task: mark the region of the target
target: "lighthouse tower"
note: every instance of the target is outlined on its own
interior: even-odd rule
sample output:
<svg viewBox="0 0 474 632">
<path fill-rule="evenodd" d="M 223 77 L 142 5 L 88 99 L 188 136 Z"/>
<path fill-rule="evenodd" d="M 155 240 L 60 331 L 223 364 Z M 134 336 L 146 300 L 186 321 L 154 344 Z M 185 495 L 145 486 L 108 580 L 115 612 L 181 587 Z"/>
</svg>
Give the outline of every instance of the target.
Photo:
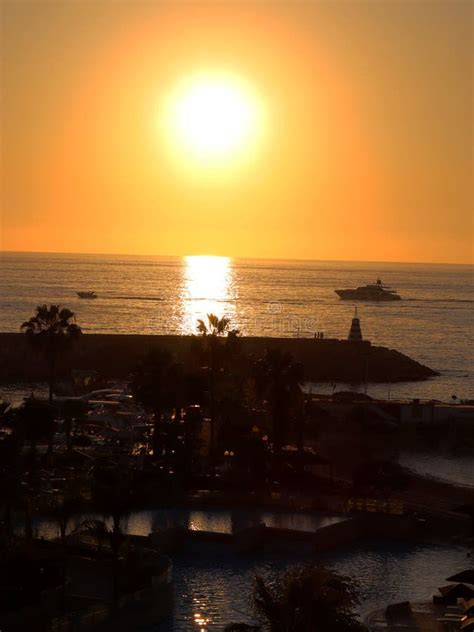
<svg viewBox="0 0 474 632">
<path fill-rule="evenodd" d="M 348 340 L 353 342 L 362 341 L 362 335 L 359 317 L 358 319 L 357 307 L 356 307 L 349 334 Z"/>
</svg>

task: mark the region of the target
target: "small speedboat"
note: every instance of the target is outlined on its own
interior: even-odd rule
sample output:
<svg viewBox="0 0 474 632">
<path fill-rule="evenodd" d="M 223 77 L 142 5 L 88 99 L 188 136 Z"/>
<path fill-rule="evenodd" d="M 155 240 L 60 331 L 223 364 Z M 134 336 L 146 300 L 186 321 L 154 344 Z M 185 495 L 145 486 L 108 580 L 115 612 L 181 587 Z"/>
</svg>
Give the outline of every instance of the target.
<svg viewBox="0 0 474 632">
<path fill-rule="evenodd" d="M 76 294 L 82 299 L 95 299 L 97 298 L 97 294 L 93 291 L 80 291 Z"/>
</svg>

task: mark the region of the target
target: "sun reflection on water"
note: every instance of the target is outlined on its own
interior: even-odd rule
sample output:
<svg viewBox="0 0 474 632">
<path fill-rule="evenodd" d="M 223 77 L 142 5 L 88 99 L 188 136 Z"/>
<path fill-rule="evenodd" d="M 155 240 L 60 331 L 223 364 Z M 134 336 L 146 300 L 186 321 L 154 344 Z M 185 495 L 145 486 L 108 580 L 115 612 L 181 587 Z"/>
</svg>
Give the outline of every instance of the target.
<svg viewBox="0 0 474 632">
<path fill-rule="evenodd" d="M 199 613 L 195 613 L 194 616 L 194 620 L 196 625 L 200 627 L 200 632 L 206 632 L 207 628 L 206 626 L 210 623 L 210 619 Z"/>
<path fill-rule="evenodd" d="M 193 618 L 194 616 L 194 624 L 199 627 L 199 632 L 207 632 L 207 627 L 211 622 L 212 624 L 212 620 L 209 616 L 205 616 L 202 612 L 202 606 L 205 604 L 202 604 L 200 599 L 194 597 L 193 600 L 195 608 L 199 611 L 194 613 Z"/>
<path fill-rule="evenodd" d="M 231 319 L 233 325 L 233 319 L 235 315 L 233 276 L 231 261 L 229 257 L 207 256 L 186 256 L 184 260 L 184 281 L 181 296 L 183 315 L 181 326 L 182 334 L 196 333 L 198 319 L 206 320 L 207 314 L 212 313 L 220 317 L 225 316 Z"/>
</svg>

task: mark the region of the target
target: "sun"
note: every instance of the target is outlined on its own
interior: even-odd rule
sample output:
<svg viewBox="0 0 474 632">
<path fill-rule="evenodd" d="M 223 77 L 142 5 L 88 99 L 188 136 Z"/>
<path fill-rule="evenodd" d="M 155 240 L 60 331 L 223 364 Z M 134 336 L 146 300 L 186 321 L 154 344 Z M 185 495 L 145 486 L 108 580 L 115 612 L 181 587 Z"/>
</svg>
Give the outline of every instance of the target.
<svg viewBox="0 0 474 632">
<path fill-rule="evenodd" d="M 172 93 L 166 104 L 165 118 L 167 131 L 171 143 L 180 153 L 203 162 L 235 157 L 250 151 L 261 131 L 262 125 L 262 110 L 260 101 L 252 87 L 244 80 L 229 74 L 217 73 L 198 73 L 182 81 Z"/>
</svg>

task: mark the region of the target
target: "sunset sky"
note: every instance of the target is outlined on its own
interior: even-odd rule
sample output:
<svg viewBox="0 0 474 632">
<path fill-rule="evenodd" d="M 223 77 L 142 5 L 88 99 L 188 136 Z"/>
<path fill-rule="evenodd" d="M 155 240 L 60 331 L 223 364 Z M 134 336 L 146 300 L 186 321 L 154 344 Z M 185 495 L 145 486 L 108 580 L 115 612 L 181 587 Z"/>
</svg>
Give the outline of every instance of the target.
<svg viewBox="0 0 474 632">
<path fill-rule="evenodd" d="M 207 254 L 248 257 L 473 263 L 473 4 L 468 0 L 435 2 L 419 0 L 354 1 L 160 2 L 101 0 L 4 0 L 1 5 L 1 192 L 0 247 L 4 250 L 184 255 Z"/>
</svg>

